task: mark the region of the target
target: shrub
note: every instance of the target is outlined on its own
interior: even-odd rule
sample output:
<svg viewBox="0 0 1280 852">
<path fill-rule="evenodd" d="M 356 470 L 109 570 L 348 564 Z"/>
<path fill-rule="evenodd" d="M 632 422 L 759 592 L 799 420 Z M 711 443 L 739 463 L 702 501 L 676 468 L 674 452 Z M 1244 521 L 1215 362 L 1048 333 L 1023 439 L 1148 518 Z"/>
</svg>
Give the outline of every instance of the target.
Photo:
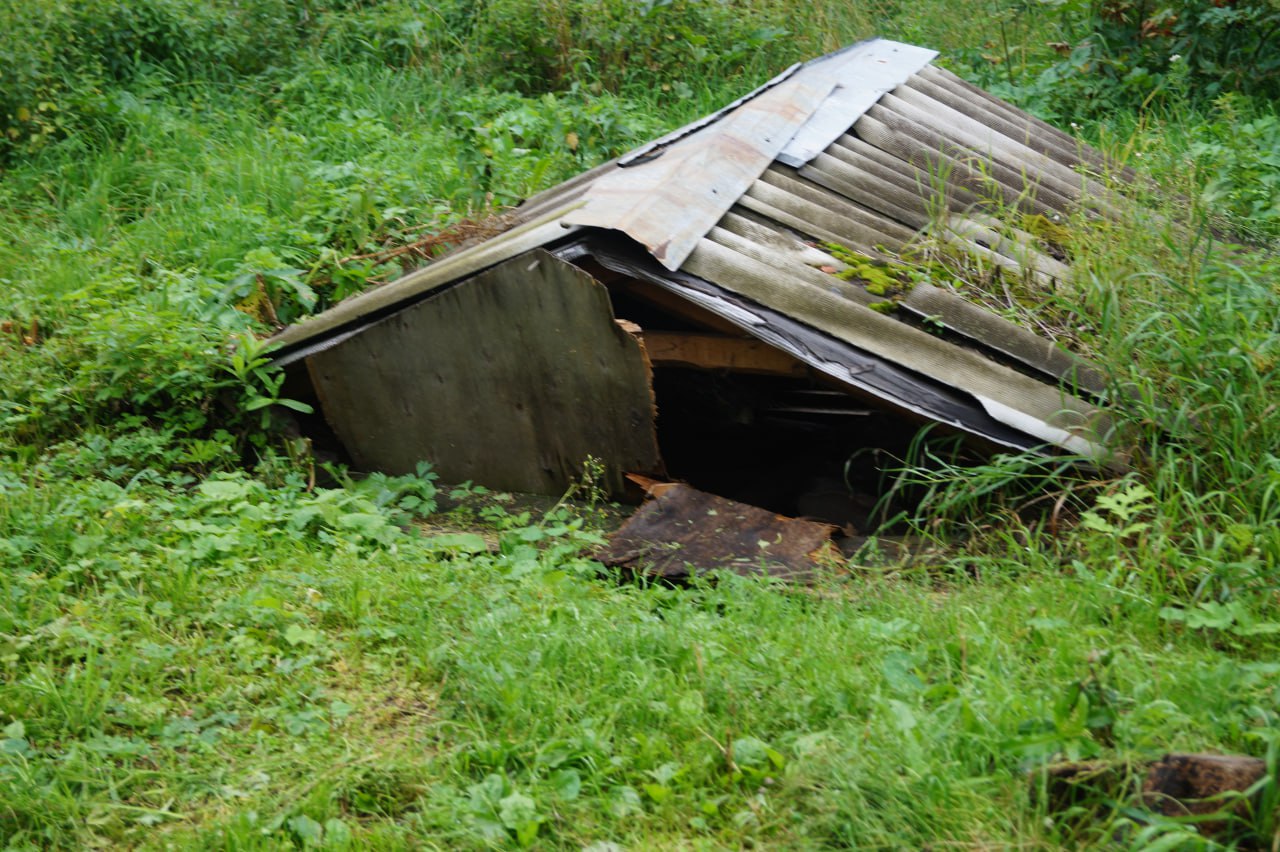
<svg viewBox="0 0 1280 852">
<path fill-rule="evenodd" d="M 1223 212 L 1229 219 L 1232 230 L 1259 241 L 1280 239 L 1280 117 L 1273 108 L 1266 108 L 1236 96 L 1224 95 L 1214 104 L 1214 119 L 1202 126 L 1188 152 L 1206 182 L 1201 198 L 1210 210 Z"/>
<path fill-rule="evenodd" d="M 1125 109 L 1144 108 L 1164 98 L 1207 102 L 1228 91 L 1270 100 L 1280 96 L 1280 6 L 1261 0 L 1175 0 L 1169 3 L 1146 0 L 1059 0 L 1054 3 L 1066 40 L 1058 46 L 1069 55 L 1047 68 L 1033 88 L 1056 103 L 1068 118 L 1090 118 Z"/>
<path fill-rule="evenodd" d="M 564 89 L 573 80 L 589 80 L 614 92 L 640 77 L 676 79 L 683 73 L 724 75 L 745 64 L 762 63 L 765 67 L 783 64 L 783 30 L 769 24 L 768 4 L 738 4 L 717 0 L 606 0 L 597 3 L 586 0 L 488 0 L 474 16 L 474 38 L 481 64 L 495 76 L 497 83 L 510 85 L 529 94 Z"/>
<path fill-rule="evenodd" d="M 317 19 L 306 10 L 323 4 L 296 5 L 283 0 L 254 0 L 250 2 L 185 0 L 52 0 L 33 4 L 0 5 L 0 163 L 36 149 L 61 136 L 93 126 L 95 121 L 109 116 L 111 99 L 105 92 L 111 85 L 132 83 L 140 74 L 158 71 L 168 79 L 197 79 L 224 81 L 243 74 L 256 73 L 283 59 L 298 46 Z"/>
</svg>

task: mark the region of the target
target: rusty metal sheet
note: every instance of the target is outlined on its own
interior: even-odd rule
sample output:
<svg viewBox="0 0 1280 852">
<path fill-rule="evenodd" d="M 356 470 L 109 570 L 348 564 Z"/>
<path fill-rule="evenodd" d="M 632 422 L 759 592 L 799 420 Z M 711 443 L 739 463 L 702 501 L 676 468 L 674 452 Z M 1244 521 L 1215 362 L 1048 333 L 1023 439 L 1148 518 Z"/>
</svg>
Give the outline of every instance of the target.
<svg viewBox="0 0 1280 852">
<path fill-rule="evenodd" d="M 646 486 L 651 498 L 615 533 L 598 557 L 604 564 L 672 580 L 682 580 L 699 573 L 724 569 L 748 576 L 764 574 L 797 582 L 811 581 L 824 555 L 837 554 L 831 541 L 836 528 L 827 524 L 781 516 L 767 510 L 712 495 L 680 483 L 655 483 L 639 477 L 630 477 Z"/>
</svg>

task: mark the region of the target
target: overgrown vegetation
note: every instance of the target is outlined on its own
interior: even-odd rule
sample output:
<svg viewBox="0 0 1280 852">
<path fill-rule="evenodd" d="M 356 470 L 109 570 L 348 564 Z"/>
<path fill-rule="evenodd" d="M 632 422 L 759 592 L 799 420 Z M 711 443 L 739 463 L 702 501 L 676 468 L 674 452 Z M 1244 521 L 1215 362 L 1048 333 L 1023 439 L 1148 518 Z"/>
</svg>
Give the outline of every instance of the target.
<svg viewBox="0 0 1280 852">
<path fill-rule="evenodd" d="M 1266 247 L 1280 228 L 1275 6 L 1257 2 L 867 3 L 701 0 L 629 3 L 377 0 L 52 0 L 0 6 L 0 839 L 11 848 L 705 848 L 1206 846 L 1190 825 L 1110 802 L 1089 803 L 1092 820 L 1055 819 L 1034 794 L 1036 768 L 1057 757 L 1147 758 L 1172 749 L 1275 753 L 1279 724 L 1280 455 L 1276 455 L 1280 262 Z M 1063 462 L 1000 455 L 976 470 L 918 458 L 899 483 L 927 494 L 911 522 L 945 546 L 931 565 L 839 564 L 815 595 L 733 578 L 680 590 L 615 582 L 582 553 L 597 538 L 590 506 L 570 502 L 536 513 L 475 487 L 444 492 L 426 463 L 413 476 L 359 478 L 317 468 L 304 442 L 280 432 L 271 412 L 290 405 L 256 341 L 275 328 L 403 271 L 411 242 L 446 249 L 459 221 L 482 216 L 721 105 L 794 62 L 875 32 L 940 48 L 955 70 L 1079 131 L 1157 179 L 1152 218 L 1073 232 L 1074 283 L 1047 308 L 1108 367 L 1130 473 L 1090 474 Z M 1238 820 L 1237 843 L 1275 843 L 1274 774 L 1262 810 Z"/>
</svg>

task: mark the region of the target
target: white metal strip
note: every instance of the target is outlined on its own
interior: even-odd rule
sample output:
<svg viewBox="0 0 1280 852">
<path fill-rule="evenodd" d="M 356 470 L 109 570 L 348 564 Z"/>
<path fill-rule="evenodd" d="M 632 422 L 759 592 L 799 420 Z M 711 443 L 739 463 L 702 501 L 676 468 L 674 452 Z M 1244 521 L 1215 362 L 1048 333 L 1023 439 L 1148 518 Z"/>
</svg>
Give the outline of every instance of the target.
<svg viewBox="0 0 1280 852">
<path fill-rule="evenodd" d="M 860 45 L 840 58 L 840 64 L 832 67 L 828 72 L 835 80 L 835 87 L 826 100 L 784 147 L 777 159 L 783 163 L 797 168 L 807 163 L 828 147 L 885 94 L 903 83 L 930 63 L 937 55 L 936 51 L 878 38 Z"/>
</svg>

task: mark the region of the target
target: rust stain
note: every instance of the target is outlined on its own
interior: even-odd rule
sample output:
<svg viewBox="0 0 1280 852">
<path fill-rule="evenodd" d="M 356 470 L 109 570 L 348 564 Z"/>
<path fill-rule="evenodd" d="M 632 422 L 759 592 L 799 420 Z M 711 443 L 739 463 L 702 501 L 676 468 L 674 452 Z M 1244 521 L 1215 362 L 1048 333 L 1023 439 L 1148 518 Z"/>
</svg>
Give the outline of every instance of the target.
<svg viewBox="0 0 1280 852">
<path fill-rule="evenodd" d="M 712 495 L 680 483 L 665 483 L 629 474 L 628 478 L 646 491 L 651 497 L 613 536 L 597 557 L 608 566 L 621 567 L 671 580 L 680 580 L 704 571 L 729 570 L 746 576 L 764 573 L 796 582 L 811 582 L 822 558 L 835 552 L 830 539 L 837 528 L 827 524 L 781 516 L 766 510 Z"/>
</svg>

